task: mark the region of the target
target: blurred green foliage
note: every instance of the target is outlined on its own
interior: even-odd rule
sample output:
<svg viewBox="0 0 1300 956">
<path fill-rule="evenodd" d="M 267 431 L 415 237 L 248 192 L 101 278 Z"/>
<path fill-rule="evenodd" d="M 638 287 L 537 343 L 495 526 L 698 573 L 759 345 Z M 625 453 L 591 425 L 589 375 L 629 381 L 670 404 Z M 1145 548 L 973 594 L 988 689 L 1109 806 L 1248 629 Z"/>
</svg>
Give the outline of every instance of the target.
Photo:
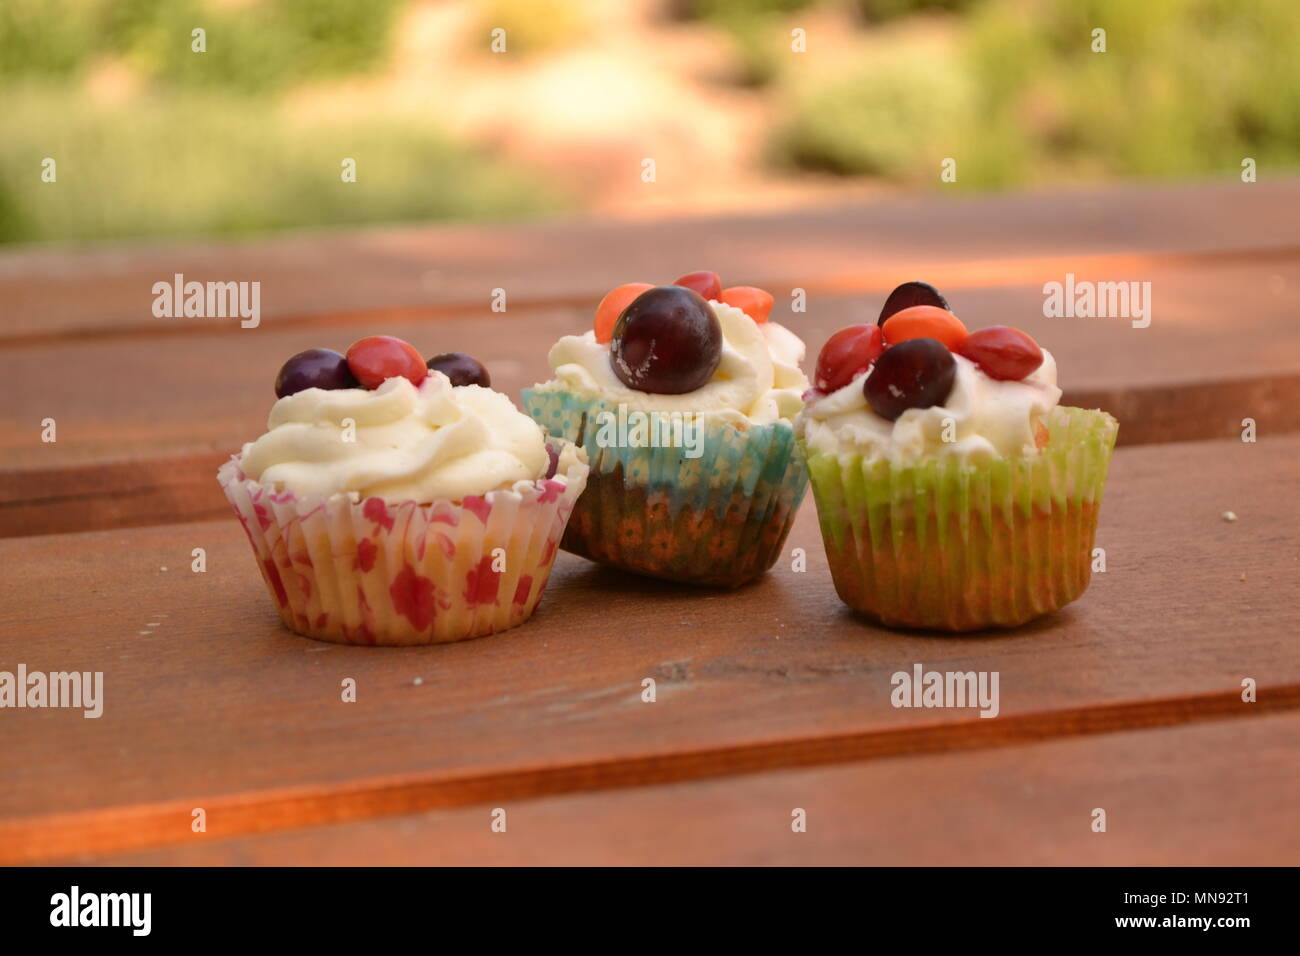
<svg viewBox="0 0 1300 956">
<path fill-rule="evenodd" d="M 710 22 L 728 34 L 740 68 L 740 82 L 747 86 L 767 86 L 779 78 L 781 65 L 789 48 L 790 39 L 786 24 L 798 22 L 790 15 L 813 7 L 835 5 L 832 0 L 770 0 L 677 0 L 678 15 Z M 939 11 L 951 12 L 963 10 L 979 0 L 841 0 L 840 4 L 855 11 L 864 23 L 886 21 L 917 13 Z M 815 165 L 834 166 L 834 162 L 822 162 Z"/>
<path fill-rule="evenodd" d="M 856 68 L 818 71 L 808 82 L 794 84 L 787 118 L 774 135 L 772 147 L 777 160 L 800 167 L 885 176 L 899 181 L 937 184 L 941 159 L 957 159 L 959 187 L 985 188 L 1065 178 L 1236 173 L 1244 156 L 1278 168 L 1300 162 L 1300 4 L 1293 0 L 1077 0 L 984 0 L 947 34 L 947 48 L 935 48 L 930 34 L 910 35 L 873 48 Z M 1106 29 L 1106 52 L 1092 52 L 1092 29 Z"/>
<path fill-rule="evenodd" d="M 811 6 L 815 0 L 682 0 L 677 11 L 681 17 L 705 20 L 722 29 L 729 37 L 740 71 L 738 79 L 742 85 L 758 87 L 770 84 L 779 74 L 779 66 L 790 41 L 781 25 L 783 16 Z"/>
<path fill-rule="evenodd" d="M 406 0 L 0 0 L 0 241 L 247 233 L 304 226 L 435 218 L 515 217 L 559 208 L 568 201 L 530 175 L 449 139 L 428 109 L 398 112 L 360 96 L 334 108 L 328 83 L 384 72 Z M 774 118 L 767 155 L 779 165 L 935 187 L 944 158 L 956 159 L 958 188 L 992 188 L 1076 178 L 1236 174 L 1247 155 L 1264 171 L 1300 164 L 1300 0 L 674 0 L 676 17 L 706 21 L 730 37 L 734 64 Z M 470 26 L 486 51 L 490 28 L 505 27 L 510 53 L 540 56 L 600 40 L 588 26 L 586 0 L 477 0 Z M 790 28 L 807 18 L 811 29 L 807 56 L 790 55 Z M 342 158 L 357 159 L 358 183 L 340 181 Z M 40 181 L 45 156 L 58 161 L 58 184 Z M 1107 52 L 1092 52 L 1092 30 L 1106 29 Z M 206 53 L 190 50 L 195 27 L 206 30 Z"/>
<path fill-rule="evenodd" d="M 310 80 L 354 75 L 382 66 L 390 48 L 393 21 L 404 0 L 269 0 L 241 4 L 202 0 L 0 0 L 0 242 L 137 236 L 234 235 L 298 227 L 441 218 L 518 217 L 556 208 L 561 201 L 526 175 L 447 138 L 426 114 L 320 115 L 290 108 L 283 95 Z M 141 89 L 124 101 L 97 102 L 84 89 L 98 68 L 117 62 Z M 41 165 L 46 156 L 57 161 L 57 183 L 41 182 Z M 357 161 L 357 183 L 344 183 L 340 175 L 345 156 Z M 206 30 L 206 53 L 191 52 L 193 28 Z"/>
<path fill-rule="evenodd" d="M 453 143 L 418 118 L 298 119 L 272 101 L 251 109 L 246 99 L 225 94 L 193 92 L 115 106 L 92 105 L 68 90 L 35 87 L 9 91 L 6 104 L 8 133 L 0 143 L 0 242 L 125 236 L 238 235 L 302 227 L 413 220 L 522 217 L 558 208 L 558 198 L 488 158 Z M 57 160 L 57 184 L 41 182 L 41 162 L 47 155 Z M 356 183 L 341 180 L 343 158 L 356 160 Z"/>
<path fill-rule="evenodd" d="M 915 13 L 943 11 L 950 12 L 961 12 L 975 5 L 981 0 L 855 0 L 855 5 L 865 18 L 869 20 L 883 21 Z"/>
<path fill-rule="evenodd" d="M 5 0 L 0 5 L 0 78 L 79 75 L 104 56 L 119 56 L 146 79 L 170 87 L 218 88 L 250 93 L 272 91 L 303 80 L 362 71 L 383 62 L 395 13 L 405 0 L 265 0 L 244 5 L 198 0 Z M 206 31 L 206 52 L 200 56 L 190 50 L 195 27 Z"/>
<path fill-rule="evenodd" d="M 681 13 L 686 17 L 727 22 L 765 17 L 774 14 L 788 13 L 811 6 L 815 0 L 683 0 Z"/>
<path fill-rule="evenodd" d="M 934 39 L 886 46 L 870 57 L 845 62 L 835 73 L 832 86 L 818 80 L 797 90 L 777 145 L 780 158 L 801 168 L 845 174 L 859 174 L 903 178 L 924 162 L 926 173 L 937 176 L 939 158 L 951 155 L 953 133 L 965 126 L 972 106 L 971 87 L 959 64 Z"/>
</svg>

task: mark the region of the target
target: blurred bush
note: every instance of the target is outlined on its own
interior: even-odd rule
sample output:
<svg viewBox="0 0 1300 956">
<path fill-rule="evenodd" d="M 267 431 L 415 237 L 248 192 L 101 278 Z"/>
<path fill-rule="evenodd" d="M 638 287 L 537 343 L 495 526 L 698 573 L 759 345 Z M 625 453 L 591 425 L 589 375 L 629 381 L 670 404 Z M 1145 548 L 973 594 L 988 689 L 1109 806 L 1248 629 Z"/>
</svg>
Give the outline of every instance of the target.
<svg viewBox="0 0 1300 956">
<path fill-rule="evenodd" d="M 0 95 L 5 133 L 0 139 L 0 241 L 191 235 L 232 235 L 306 226 L 443 218 L 517 217 L 555 208 L 560 199 L 520 171 L 449 139 L 426 114 L 323 110 L 296 110 L 284 95 L 307 82 L 363 73 L 383 65 L 391 45 L 392 21 L 405 0 L 268 0 L 239 4 L 208 0 L 0 0 Z M 103 98 L 93 92 L 106 67 L 118 83 L 127 74 L 131 93 Z M 346 156 L 357 160 L 357 183 L 343 183 L 340 163 Z M 43 158 L 57 160 L 57 183 L 40 181 Z M 206 29 L 206 53 L 191 52 L 191 30 Z"/>
<path fill-rule="evenodd" d="M 1045 0 L 990 0 L 970 4 L 969 16 L 945 31 L 894 35 L 864 51 L 858 67 L 818 71 L 792 85 L 787 115 L 772 139 L 777 160 L 800 167 L 885 176 L 904 182 L 937 183 L 941 158 L 958 160 L 958 186 L 981 188 L 1064 178 L 1235 173 L 1245 155 L 1276 167 L 1300 162 L 1300 10 L 1295 0 L 1080 0 L 1071 4 Z M 1099 26 L 1107 31 L 1107 52 L 1093 53 L 1091 31 Z"/>
<path fill-rule="evenodd" d="M 937 11 L 958 12 L 966 10 L 981 0 L 855 0 L 855 5 L 866 19 L 881 21 L 916 13 Z"/>
<path fill-rule="evenodd" d="M 849 57 L 834 70 L 816 73 L 811 83 L 796 84 L 776 149 L 778 159 L 802 168 L 843 174 L 887 176 L 898 179 L 916 178 L 922 163 L 926 174 L 937 176 L 939 158 L 951 155 L 952 134 L 965 125 L 974 98 L 969 79 L 939 39 L 925 38 L 903 44 L 887 44 L 868 57 Z M 822 75 L 835 77 L 829 84 Z"/>
<path fill-rule="evenodd" d="M 247 233 L 304 226 L 437 218 L 516 217 L 558 208 L 595 191 L 563 171 L 574 154 L 588 160 L 581 123 L 608 124 L 595 139 L 634 154 L 663 133 L 651 120 L 611 123 L 609 104 L 570 116 L 565 83 L 583 82 L 596 45 L 624 51 L 591 74 L 614 101 L 628 89 L 645 91 L 666 114 L 733 119 L 738 169 L 714 170 L 712 156 L 698 155 L 695 173 L 771 180 L 773 171 L 813 170 L 934 188 L 944 158 L 956 159 L 958 188 L 994 188 L 1066 179 L 1238 173 L 1242 157 L 1254 156 L 1263 171 L 1300 164 L 1300 0 L 673 0 L 610 12 L 596 0 L 460 0 L 440 6 L 397 0 L 0 0 L 0 241 Z M 461 129 L 550 171 L 548 180 L 474 150 L 443 131 L 437 108 L 455 114 Z M 505 107 L 516 95 L 564 114 L 563 127 L 515 122 Z M 510 69 L 485 53 L 494 27 L 506 28 Z M 808 26 L 807 55 L 791 55 L 790 29 Z M 358 160 L 358 183 L 339 181 L 342 158 Z M 40 181 L 45 156 L 58 161 L 58 184 Z M 390 63 L 399 23 L 408 30 L 398 63 Z M 1107 30 L 1107 52 L 1093 53 L 1091 30 Z M 191 52 L 191 30 L 206 30 L 206 53 Z M 551 61 L 577 51 L 567 70 L 548 71 Z"/>
<path fill-rule="evenodd" d="M 779 66 L 789 43 L 789 36 L 780 26 L 782 16 L 812 6 L 815 0 L 676 0 L 673 13 L 680 18 L 705 20 L 718 27 L 728 35 L 739 70 L 738 79 L 742 85 L 755 87 L 767 85 L 779 76 Z"/>
<path fill-rule="evenodd" d="M 84 72 L 100 57 L 119 56 L 145 79 L 168 87 L 195 86 L 253 92 L 276 90 L 291 83 L 365 70 L 381 63 L 387 53 L 394 14 L 405 0 L 267 0 L 243 4 L 191 0 L 6 0 L 0 4 L 0 78 L 43 76 L 72 77 Z M 201 56 L 191 52 L 191 30 L 205 29 L 207 49 Z"/>
<path fill-rule="evenodd" d="M 69 91 L 37 87 L 8 91 L 5 137 L 0 142 L 0 241 L 97 238 L 123 236 L 236 235 L 300 227 L 430 219 L 520 217 L 557 208 L 555 197 L 486 157 L 450 141 L 416 116 L 301 120 L 272 101 L 251 107 L 247 100 L 223 94 L 191 92 L 113 106 L 95 105 Z M 57 159 L 57 185 L 40 181 L 41 162 L 46 155 Z M 343 157 L 357 160 L 357 182 L 345 184 L 340 177 Z"/>
</svg>

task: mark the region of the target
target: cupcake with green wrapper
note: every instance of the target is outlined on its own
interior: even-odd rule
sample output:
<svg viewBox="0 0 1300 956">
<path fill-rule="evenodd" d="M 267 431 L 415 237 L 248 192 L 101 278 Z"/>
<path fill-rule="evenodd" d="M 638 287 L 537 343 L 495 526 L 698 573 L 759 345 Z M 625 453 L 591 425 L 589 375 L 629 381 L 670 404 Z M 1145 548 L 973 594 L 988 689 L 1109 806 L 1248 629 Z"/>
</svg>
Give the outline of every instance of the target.
<svg viewBox="0 0 1300 956">
<path fill-rule="evenodd" d="M 940 294 L 926 283 L 911 282 L 898 287 L 887 300 L 877 324 L 843 328 L 828 340 L 819 357 L 813 387 L 795 424 L 807 465 L 836 592 L 851 607 L 887 625 L 951 631 L 1017 626 L 1075 601 L 1089 585 L 1098 512 L 1119 424 L 1105 412 L 1059 406 L 1055 359 L 1022 331 L 999 325 L 968 332 Z"/>
<path fill-rule="evenodd" d="M 389 336 L 371 336 L 354 343 L 346 354 L 315 348 L 291 357 L 281 369 L 267 431 L 220 468 L 217 478 L 244 530 L 274 605 L 287 628 L 309 637 L 348 644 L 409 645 L 449 642 L 494 633 L 522 623 L 532 614 L 546 585 L 569 514 L 584 487 L 588 469 L 584 452 L 570 443 L 548 437 L 504 395 L 489 388 L 488 372 L 470 356 L 449 352 L 425 362 L 412 345 Z"/>
<path fill-rule="evenodd" d="M 523 408 L 553 436 L 585 448 L 591 462 L 590 476 L 563 538 L 562 547 L 589 559 L 645 575 L 701 585 L 735 587 L 757 578 L 777 560 L 808 482 L 792 426 L 809 383 L 799 368 L 805 346 L 792 332 L 769 320 L 774 298 L 753 287 L 724 288 L 714 272 L 685 275 L 669 287 L 634 282 L 614 289 L 600 302 L 592 331 L 561 338 L 548 354 L 555 378 L 523 392 Z"/>
</svg>

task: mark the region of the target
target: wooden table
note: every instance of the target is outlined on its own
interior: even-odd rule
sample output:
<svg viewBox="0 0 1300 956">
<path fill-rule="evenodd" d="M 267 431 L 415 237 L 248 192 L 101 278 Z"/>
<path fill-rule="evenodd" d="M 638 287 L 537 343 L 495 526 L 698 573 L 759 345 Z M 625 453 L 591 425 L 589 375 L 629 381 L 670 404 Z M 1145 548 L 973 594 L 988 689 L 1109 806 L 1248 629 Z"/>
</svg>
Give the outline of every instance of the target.
<svg viewBox="0 0 1300 956">
<path fill-rule="evenodd" d="M 0 377 L 5 389 L 0 480 L 0 669 L 104 671 L 104 716 L 54 709 L 0 710 L 0 862 L 237 863 L 1300 863 L 1300 179 L 975 198 L 904 199 L 851 207 L 722 219 L 368 230 L 248 243 L 19 250 L 0 254 Z M 806 574 L 781 561 L 762 582 L 734 593 L 703 591 L 624 576 L 563 554 L 534 619 L 506 635 L 442 647 L 373 650 L 314 643 L 283 630 L 212 476 L 225 455 L 263 430 L 276 368 L 293 351 L 389 331 L 429 353 L 462 349 L 480 356 L 506 393 L 547 377 L 546 349 L 558 335 L 587 327 L 598 296 L 622 280 L 666 280 L 697 267 L 774 291 L 781 319 L 816 349 L 837 326 L 872 319 L 886 290 L 908 278 L 934 281 L 970 325 L 1020 325 L 1058 356 L 1067 402 L 1107 408 L 1123 423 L 1097 538 L 1108 564 L 1075 606 L 1014 632 L 950 637 L 878 629 L 844 609 L 831 587 L 810 495 L 789 542 L 809 554 Z M 173 277 L 262 282 L 262 323 L 152 317 L 152 284 Z M 1125 319 L 1044 318 L 1042 284 L 1076 278 L 1152 282 L 1152 325 L 1137 330 Z M 1002 712 L 891 707 L 891 674 L 920 662 L 926 669 L 999 672 Z M 807 313 L 789 314 L 792 288 L 807 290 Z M 44 418 L 57 420 L 57 443 L 40 441 Z M 641 702 L 643 678 L 656 678 L 657 701 Z M 1259 441 L 1242 442 L 1242 419 L 1255 419 Z M 357 681 L 356 703 L 339 699 L 346 677 Z M 191 571 L 192 549 L 205 548 L 206 572 Z M 1106 809 L 1107 832 L 1092 832 L 1093 809 Z M 496 288 L 507 290 L 507 312 L 490 311 Z M 791 831 L 794 809 L 807 811 L 807 832 Z M 1242 702 L 1243 679 L 1257 682 L 1257 701 Z M 207 832 L 192 830 L 193 809 L 204 808 Z M 506 810 L 506 833 L 491 829 L 495 809 Z"/>
</svg>

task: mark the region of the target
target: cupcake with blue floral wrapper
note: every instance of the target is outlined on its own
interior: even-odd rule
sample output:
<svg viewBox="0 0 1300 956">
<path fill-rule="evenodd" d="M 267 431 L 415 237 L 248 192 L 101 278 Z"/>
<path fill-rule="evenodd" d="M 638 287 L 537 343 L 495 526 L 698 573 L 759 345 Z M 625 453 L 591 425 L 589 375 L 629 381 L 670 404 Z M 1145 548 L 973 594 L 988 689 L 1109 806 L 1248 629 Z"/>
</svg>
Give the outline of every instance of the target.
<svg viewBox="0 0 1300 956">
<path fill-rule="evenodd" d="M 547 356 L 555 378 L 523 392 L 523 408 L 553 436 L 585 448 L 591 467 L 586 490 L 578 500 L 561 546 L 588 559 L 648 576 L 708 586 L 735 587 L 756 579 L 776 562 L 807 486 L 807 474 L 799 455 L 792 422 L 809 384 L 799 366 L 805 351 L 802 340 L 769 318 L 774 297 L 756 287 L 723 288 L 716 273 L 699 271 L 665 287 L 635 282 L 614 288 L 599 304 L 592 331 L 560 338 Z"/>
<path fill-rule="evenodd" d="M 346 354 L 315 348 L 291 357 L 281 369 L 267 432 L 221 466 L 217 478 L 249 540 L 265 584 L 286 627 L 308 637 L 348 644 L 410 645 L 448 642 L 485 635 L 518 625 L 532 614 L 546 585 L 568 517 L 584 487 L 588 469 L 582 449 L 546 434 L 503 394 L 490 389 L 487 371 L 469 355 L 448 352 L 425 362 L 411 344 L 386 336 L 371 336 L 354 343 Z"/>
</svg>

